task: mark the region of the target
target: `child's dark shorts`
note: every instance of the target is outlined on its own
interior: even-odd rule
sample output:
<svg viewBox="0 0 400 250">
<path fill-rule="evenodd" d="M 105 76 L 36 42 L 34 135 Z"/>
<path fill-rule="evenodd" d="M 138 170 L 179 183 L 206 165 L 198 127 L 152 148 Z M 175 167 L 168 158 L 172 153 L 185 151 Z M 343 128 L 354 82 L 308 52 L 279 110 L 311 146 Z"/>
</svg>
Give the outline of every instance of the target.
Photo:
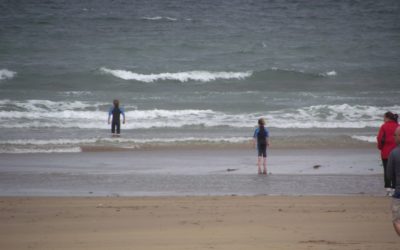
<svg viewBox="0 0 400 250">
<path fill-rule="evenodd" d="M 258 144 L 258 156 L 261 157 L 261 156 L 265 158 L 266 156 L 267 158 L 267 145 L 265 144 Z"/>
</svg>

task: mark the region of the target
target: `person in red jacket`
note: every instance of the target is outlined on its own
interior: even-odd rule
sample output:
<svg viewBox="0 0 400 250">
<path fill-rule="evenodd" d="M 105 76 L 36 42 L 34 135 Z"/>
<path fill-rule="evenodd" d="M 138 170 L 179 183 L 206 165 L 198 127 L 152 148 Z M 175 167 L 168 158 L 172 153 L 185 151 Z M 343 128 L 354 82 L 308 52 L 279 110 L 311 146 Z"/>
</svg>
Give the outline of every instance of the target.
<svg viewBox="0 0 400 250">
<path fill-rule="evenodd" d="M 395 131 L 398 126 L 398 115 L 389 111 L 384 114 L 384 124 L 380 128 L 379 132 L 377 136 L 377 146 L 381 153 L 382 164 L 384 169 L 384 178 L 385 186 L 388 196 L 395 187 L 395 183 L 391 182 L 387 177 L 386 173 L 388 158 L 390 153 L 396 146 L 394 138 Z"/>
</svg>

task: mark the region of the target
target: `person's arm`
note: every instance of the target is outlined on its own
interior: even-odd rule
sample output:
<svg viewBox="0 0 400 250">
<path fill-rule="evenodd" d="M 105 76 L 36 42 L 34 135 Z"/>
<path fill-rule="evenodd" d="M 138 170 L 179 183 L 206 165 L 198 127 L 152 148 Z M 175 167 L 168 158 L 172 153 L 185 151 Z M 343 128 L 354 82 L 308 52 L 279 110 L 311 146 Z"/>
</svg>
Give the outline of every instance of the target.
<svg viewBox="0 0 400 250">
<path fill-rule="evenodd" d="M 268 148 L 270 146 L 269 139 L 269 132 L 266 128 L 266 144 Z"/>
<path fill-rule="evenodd" d="M 379 132 L 377 136 L 377 145 L 378 149 L 382 150 L 383 148 L 384 140 L 385 132 L 384 134 L 383 124 L 380 128 Z"/>
<path fill-rule="evenodd" d="M 257 128 L 254 132 L 253 137 L 253 148 L 257 148 Z"/>
<path fill-rule="evenodd" d="M 386 172 L 386 176 L 389 181 L 394 181 L 396 177 L 395 172 L 396 162 L 395 158 L 394 151 L 392 151 L 389 156 L 387 166 Z"/>
<path fill-rule="evenodd" d="M 123 124 L 125 124 L 125 113 L 123 108 L 120 109 L 121 113 L 122 117 L 123 115 Z"/>
<path fill-rule="evenodd" d="M 108 115 L 108 124 L 110 124 L 110 120 L 112 115 L 112 112 L 113 108 L 110 108 Z"/>
</svg>

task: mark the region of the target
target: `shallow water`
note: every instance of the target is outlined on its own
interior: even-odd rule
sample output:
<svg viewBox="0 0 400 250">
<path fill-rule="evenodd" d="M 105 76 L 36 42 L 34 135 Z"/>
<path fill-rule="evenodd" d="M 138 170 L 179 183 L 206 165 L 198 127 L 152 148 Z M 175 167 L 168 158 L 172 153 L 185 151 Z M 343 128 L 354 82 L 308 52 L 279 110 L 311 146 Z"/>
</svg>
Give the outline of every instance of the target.
<svg viewBox="0 0 400 250">
<path fill-rule="evenodd" d="M 98 152 L 75 154 L 4 154 L 0 156 L 0 196 L 107 196 L 111 195 L 134 196 L 229 195 L 358 195 L 383 195 L 383 184 L 382 169 L 377 158 L 372 154 L 371 149 L 340 149 L 270 150 L 268 160 L 268 176 L 258 176 L 257 172 L 255 152 L 251 150 L 154 150 L 122 152 Z"/>
</svg>

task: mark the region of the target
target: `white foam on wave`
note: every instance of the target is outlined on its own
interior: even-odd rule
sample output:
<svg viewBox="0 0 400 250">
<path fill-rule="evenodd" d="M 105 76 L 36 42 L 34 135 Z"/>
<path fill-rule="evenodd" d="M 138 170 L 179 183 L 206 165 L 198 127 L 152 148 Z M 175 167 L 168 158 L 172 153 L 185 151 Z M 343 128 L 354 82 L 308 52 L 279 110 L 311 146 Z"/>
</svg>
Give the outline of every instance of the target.
<svg viewBox="0 0 400 250">
<path fill-rule="evenodd" d="M 293 109 L 286 109 L 260 113 L 228 113 L 219 111 L 190 109 L 176 110 L 155 109 L 147 110 L 136 110 L 133 106 L 126 108 L 126 115 L 127 123 L 123 125 L 123 129 L 174 128 L 189 126 L 196 126 L 213 127 L 224 126 L 242 128 L 252 128 L 259 117 L 265 117 L 269 127 L 284 128 L 363 128 L 370 127 L 375 128 L 380 127 L 382 114 L 388 110 L 400 110 L 400 106 L 383 107 L 343 104 L 341 105 L 319 105 Z M 96 129 L 108 129 L 107 119 L 109 103 L 94 103 L 74 101 L 70 102 L 57 102 L 41 100 L 14 101 L 8 100 L 0 100 L 0 128 L 73 128 Z"/>
<path fill-rule="evenodd" d="M 183 82 L 186 82 L 190 80 L 196 81 L 205 82 L 213 81 L 219 79 L 242 79 L 252 76 L 252 71 L 242 72 L 220 72 L 198 71 L 192 71 L 172 73 L 146 74 L 142 74 L 129 71 L 125 70 L 115 70 L 102 67 L 100 70 L 103 72 L 125 80 L 134 80 L 149 83 L 161 80 L 171 80 Z"/>
<path fill-rule="evenodd" d="M 67 96 L 87 96 L 92 95 L 92 92 L 88 91 L 65 91 L 63 92 L 60 93 Z"/>
<path fill-rule="evenodd" d="M 271 121 L 270 125 L 274 127 L 287 128 L 354 128 L 379 127 L 382 122 L 381 121 L 382 114 L 388 110 L 399 110 L 400 106 L 383 107 L 360 105 L 355 105 L 344 104 L 340 105 L 319 105 L 301 108 L 296 110 L 287 110 L 286 112 L 278 111 L 270 112 L 266 117 Z"/>
<path fill-rule="evenodd" d="M 177 18 L 167 17 L 157 16 L 153 16 L 155 17 L 143 17 L 140 19 L 153 21 L 162 20 L 175 21 L 179 20 Z"/>
<path fill-rule="evenodd" d="M 249 141 L 250 137 L 212 137 L 214 138 L 206 137 L 188 137 L 166 138 L 150 138 L 146 139 L 136 138 L 113 138 L 105 137 L 103 138 L 98 138 L 76 139 L 51 139 L 47 140 L 39 139 L 28 139 L 6 140 L 0 141 L 0 145 L 5 146 L 52 146 L 57 145 L 61 146 L 70 145 L 98 144 L 107 143 L 129 143 L 136 144 L 159 143 L 171 143 L 194 142 L 229 143 L 241 143 Z"/>
<path fill-rule="evenodd" d="M 323 76 L 337 76 L 337 72 L 333 70 L 331 71 L 330 71 L 320 74 Z"/>
<path fill-rule="evenodd" d="M 362 136 L 355 135 L 351 136 L 351 138 L 361 141 L 372 143 L 376 143 L 377 142 L 376 137 L 377 136 Z"/>
<path fill-rule="evenodd" d="M 115 146 L 116 143 L 118 147 L 125 148 L 129 148 L 134 149 L 139 148 L 143 145 L 151 144 L 155 145 L 160 144 L 169 144 L 192 143 L 225 143 L 232 144 L 248 142 L 251 138 L 247 137 L 219 137 L 215 138 L 199 137 L 160 138 L 150 138 L 146 139 L 130 138 L 112 138 L 107 137 L 103 138 L 72 139 L 48 139 L 50 140 L 36 139 L 0 140 L 0 153 L 68 153 L 81 152 L 81 146 L 85 145 L 88 146 Z"/>
<path fill-rule="evenodd" d="M 41 148 L 15 148 L 9 147 L 11 148 L 4 148 L 0 149 L 0 154 L 17 154 L 36 153 L 77 153 L 81 152 L 81 148 L 80 147 L 60 148 L 43 149 Z"/>
<path fill-rule="evenodd" d="M 11 109 L 11 111 L 20 111 L 37 112 L 60 111 L 76 110 L 95 109 L 99 109 L 99 107 L 106 105 L 111 105 L 108 103 L 93 103 L 78 101 L 60 101 L 40 100 L 36 100 L 16 101 L 8 99 L 0 100 L 0 110 L 3 110 L 2 112 L 6 112 L 4 110 Z"/>
<path fill-rule="evenodd" d="M 273 71 L 283 71 L 296 73 L 300 73 L 304 74 L 305 73 L 314 74 L 316 73 L 308 72 L 307 72 L 301 69 L 285 68 L 271 67 L 270 69 Z M 330 71 L 329 71 L 317 74 L 319 76 L 324 77 L 328 77 L 337 76 L 337 72 L 334 70 Z"/>
<path fill-rule="evenodd" d="M 89 128 L 105 129 L 110 127 L 105 121 L 108 115 L 108 111 L 91 111 L 69 110 L 49 112 L 44 112 L 40 110 L 35 112 L 23 111 L 14 111 L 10 112 L 4 111 L 0 111 L 0 127 L 7 128 L 39 128 L 48 127 L 71 128 Z M 178 127 L 201 124 L 209 119 L 213 120 L 217 116 L 215 111 L 207 110 L 156 110 L 137 110 L 125 112 L 127 119 L 127 123 L 122 126 L 127 129 L 133 129 L 159 127 Z"/>
<path fill-rule="evenodd" d="M 0 141 L 0 145 L 34 145 L 38 146 L 49 145 L 64 145 L 77 144 L 94 143 L 99 140 L 96 138 L 91 138 L 89 139 L 53 139 L 49 140 L 35 139 L 24 139 L 10 140 L 6 140 Z"/>
<path fill-rule="evenodd" d="M 283 71 L 287 72 L 300 73 L 307 73 L 304 70 L 291 68 L 285 68 L 271 67 L 270 70 L 275 71 Z"/>
<path fill-rule="evenodd" d="M 106 142 L 110 142 L 133 143 L 144 144 L 151 143 L 178 143 L 193 142 L 216 143 L 243 143 L 247 142 L 252 138 L 248 137 L 212 137 L 214 138 L 206 137 L 181 137 L 179 138 L 155 138 L 145 139 L 123 138 L 104 138 L 97 141 L 102 142 L 102 141 Z"/>
<path fill-rule="evenodd" d="M 7 69 L 0 69 L 0 80 L 11 79 L 17 74 L 17 72 L 11 71 Z"/>
</svg>

